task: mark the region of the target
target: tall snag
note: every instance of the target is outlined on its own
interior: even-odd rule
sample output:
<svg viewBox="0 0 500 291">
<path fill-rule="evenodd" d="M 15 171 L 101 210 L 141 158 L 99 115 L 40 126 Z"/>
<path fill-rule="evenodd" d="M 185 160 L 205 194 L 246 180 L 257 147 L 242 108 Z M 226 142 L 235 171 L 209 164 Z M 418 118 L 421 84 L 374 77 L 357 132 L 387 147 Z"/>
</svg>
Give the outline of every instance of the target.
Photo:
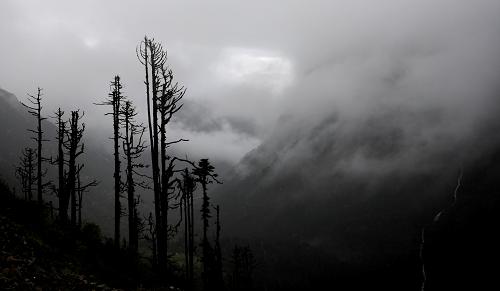
<svg viewBox="0 0 500 291">
<path fill-rule="evenodd" d="M 183 107 L 179 103 L 185 93 L 185 89 L 177 84 L 173 82 L 173 74 L 166 64 L 167 58 L 167 52 L 160 43 L 156 42 L 152 39 L 145 37 L 137 48 L 137 56 L 139 60 L 144 67 L 145 71 L 146 96 L 148 112 L 148 124 L 150 143 L 155 212 L 156 239 L 158 270 L 160 274 L 166 274 L 167 267 L 168 245 L 169 233 L 172 229 L 169 226 L 168 218 L 169 202 L 173 195 L 175 183 L 173 176 L 175 172 L 175 159 L 167 154 L 167 149 L 172 145 L 186 140 L 181 139 L 173 141 L 167 141 L 167 135 L 166 130 L 167 126 L 176 112 Z"/>
<path fill-rule="evenodd" d="M 68 153 L 68 171 L 64 195 L 62 203 L 59 207 L 60 217 L 62 221 L 67 221 L 68 213 L 68 207 L 71 200 L 71 224 L 76 227 L 77 221 L 77 204 L 76 200 L 77 192 L 77 175 L 78 171 L 77 166 L 77 159 L 84 151 L 84 144 L 81 142 L 85 128 L 85 124 L 79 124 L 82 117 L 80 114 L 79 110 L 71 111 L 71 119 L 68 121 L 69 125 L 69 131 L 66 132 L 66 139 L 63 144 Z"/>
<path fill-rule="evenodd" d="M 136 161 L 142 154 L 146 148 L 145 142 L 142 138 L 146 128 L 141 124 L 136 124 L 134 119 L 137 114 L 135 108 L 130 101 L 125 101 L 124 105 L 122 106 L 121 113 L 123 117 L 123 123 L 125 132 L 122 137 L 123 141 L 123 149 L 126 162 L 126 181 L 125 185 L 127 193 L 128 211 L 129 247 L 130 251 L 137 255 L 138 249 L 138 233 L 139 219 L 137 214 L 138 212 L 136 207 L 139 200 L 135 195 L 136 186 L 145 187 L 143 183 L 137 182 L 134 176 L 137 175 L 144 176 L 136 172 L 136 168 L 144 168 L 145 165 Z"/>
<path fill-rule="evenodd" d="M 120 166 L 119 139 L 120 137 L 121 105 L 124 99 L 121 91 L 122 87 L 119 76 L 115 76 L 110 85 L 111 91 L 108 95 L 108 97 L 104 102 L 95 104 L 98 105 L 105 105 L 113 107 L 111 111 L 104 115 L 111 115 L 113 122 L 113 135 L 112 139 L 114 144 L 114 195 L 115 203 L 114 212 L 115 216 L 114 227 L 114 244 L 116 248 L 120 248 L 120 220 L 122 211 L 120 202 L 121 184 Z"/>
<path fill-rule="evenodd" d="M 36 135 L 32 138 L 37 144 L 37 164 L 36 162 L 37 170 L 36 176 L 37 188 L 37 201 L 41 204 L 43 201 L 43 189 L 50 183 L 43 183 L 42 179 L 46 173 L 42 172 L 42 162 L 47 160 L 42 157 L 42 149 L 43 141 L 48 141 L 43 139 L 42 121 L 47 119 L 41 116 L 42 106 L 41 104 L 42 100 L 42 89 L 38 87 L 36 96 L 28 94 L 28 101 L 33 105 L 28 105 L 21 102 L 22 105 L 27 108 L 29 113 L 35 117 L 37 121 L 37 125 L 36 130 L 28 129 L 28 130 Z"/>
<path fill-rule="evenodd" d="M 165 231 L 165 255 L 168 256 L 168 243 L 169 235 L 173 234 L 177 231 L 176 227 L 172 228 L 169 226 L 168 219 L 169 210 L 171 207 L 169 203 L 175 191 L 175 186 L 176 182 L 173 178 L 175 173 L 175 161 L 182 159 L 173 158 L 167 154 L 167 149 L 172 145 L 186 140 L 182 139 L 171 141 L 167 141 L 166 129 L 174 114 L 182 108 L 182 104 L 178 104 L 185 94 L 186 89 L 173 82 L 174 77 L 172 71 L 164 66 L 161 68 L 162 80 L 160 83 L 162 88 L 158 106 L 160 121 L 160 138 L 161 170 L 161 206 L 163 231 Z"/>
<path fill-rule="evenodd" d="M 194 272 L 194 225 L 193 202 L 193 197 L 196 186 L 196 182 L 195 177 L 190 174 L 187 168 L 182 172 L 182 179 L 179 184 L 179 186 L 181 193 L 181 210 L 183 210 L 184 230 L 184 239 L 185 261 L 185 270 L 187 285 L 187 290 L 193 290 Z"/>
<path fill-rule="evenodd" d="M 57 189 L 54 190 L 58 197 L 59 205 L 64 205 L 65 201 L 64 200 L 66 196 L 66 175 L 64 167 L 65 166 L 64 149 L 64 143 L 67 129 L 66 126 L 67 122 L 62 119 L 65 112 L 60 109 L 59 107 L 55 114 L 56 124 L 58 129 L 56 138 L 58 145 L 58 154 L 56 159 L 54 163 L 57 164 L 58 170 L 58 184 Z M 63 220 L 68 217 L 64 217 L 59 214 L 59 219 Z"/>
</svg>

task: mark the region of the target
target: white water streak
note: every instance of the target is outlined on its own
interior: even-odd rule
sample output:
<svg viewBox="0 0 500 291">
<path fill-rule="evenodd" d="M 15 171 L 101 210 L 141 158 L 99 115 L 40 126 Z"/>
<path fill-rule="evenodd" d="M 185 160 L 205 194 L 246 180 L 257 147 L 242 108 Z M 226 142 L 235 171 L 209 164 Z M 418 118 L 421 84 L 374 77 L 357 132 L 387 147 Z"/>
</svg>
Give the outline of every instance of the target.
<svg viewBox="0 0 500 291">
<path fill-rule="evenodd" d="M 438 222 L 444 212 L 445 211 L 452 208 L 456 203 L 457 201 L 457 195 L 460 188 L 462 186 L 463 170 L 461 169 L 457 180 L 457 184 L 454 190 L 453 196 L 453 200 L 450 206 L 446 208 L 444 208 L 435 215 L 431 224 L 431 225 Z M 422 266 L 422 280 L 421 291 L 425 291 L 425 286 L 427 281 L 427 277 L 424 258 L 423 255 L 424 248 L 425 242 L 425 233 L 426 227 L 425 225 L 422 229 L 421 234 L 421 240 L 419 254 Z"/>
</svg>

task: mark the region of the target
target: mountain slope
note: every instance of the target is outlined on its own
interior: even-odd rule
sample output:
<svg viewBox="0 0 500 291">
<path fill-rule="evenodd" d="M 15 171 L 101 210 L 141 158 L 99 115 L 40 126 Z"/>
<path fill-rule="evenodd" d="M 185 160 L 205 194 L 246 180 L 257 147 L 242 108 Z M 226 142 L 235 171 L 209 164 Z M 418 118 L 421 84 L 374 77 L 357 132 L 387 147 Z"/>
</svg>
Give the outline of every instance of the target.
<svg viewBox="0 0 500 291">
<path fill-rule="evenodd" d="M 481 179 L 483 173 L 489 173 L 490 177 L 500 176 L 500 168 L 494 163 L 488 162 L 499 153 L 498 125 L 493 122 L 479 126 L 469 135 L 456 136 L 444 127 L 440 111 L 436 108 L 417 111 L 403 109 L 383 108 L 356 120 L 343 120 L 336 112 L 313 121 L 292 116 L 283 118 L 272 136 L 259 147 L 245 157 L 235 171 L 234 177 L 220 189 L 225 205 L 226 232 L 268 243 L 261 254 L 285 252 L 285 248 L 273 249 L 272 244 L 295 245 L 294 251 L 280 254 L 275 260 L 267 258 L 270 271 L 290 264 L 290 259 L 301 266 L 281 278 L 299 278 L 305 271 L 311 276 L 281 289 L 297 290 L 321 286 L 315 278 L 337 277 L 331 284 L 344 290 L 361 290 L 369 286 L 389 290 L 409 290 L 419 288 L 422 278 L 419 254 L 422 227 L 429 225 L 436 214 L 450 204 L 460 171 L 464 172 L 464 185 L 461 194 L 470 198 L 457 204 L 467 223 L 446 228 L 457 228 L 457 235 L 479 221 L 469 219 L 468 213 L 478 213 L 485 204 L 496 210 L 500 209 L 499 201 L 491 195 L 500 190 L 492 181 Z M 300 258 L 313 250 L 331 262 L 327 267 L 312 268 L 310 261 Z M 472 267 L 457 260 L 452 260 L 429 272 L 448 274 L 447 268 L 453 263 L 470 272 Z M 500 226 L 494 211 L 484 213 L 489 225 L 494 229 Z M 478 244 L 461 245 L 464 256 L 473 253 Z M 439 236 L 443 227 L 431 225 L 430 236 Z M 483 239 L 495 237 L 481 228 Z M 353 273 L 364 279 L 354 283 Z M 442 260 L 434 253 L 429 260 Z M 469 277 L 468 284 L 478 277 Z M 488 248 L 494 254 L 498 255 L 498 251 Z M 468 277 L 462 277 L 457 286 Z"/>
<path fill-rule="evenodd" d="M 36 125 L 35 120 L 19 102 L 15 95 L 7 91 L 0 88 L 0 125 L 0 137 L 2 142 L 0 142 L 0 173 L 5 179 L 11 183 L 15 182 L 14 171 L 14 167 L 18 164 L 20 155 L 23 148 L 29 146 L 34 146 L 34 142 L 30 141 L 31 133 L 26 130 L 34 128 Z M 54 125 L 46 121 L 42 124 L 46 136 L 50 137 L 55 136 L 56 129 Z M 55 148 L 48 143 L 44 151 L 45 156 L 49 156 L 53 153 Z"/>
<path fill-rule="evenodd" d="M 33 134 L 26 129 L 36 128 L 35 120 L 20 103 L 16 96 L 1 88 L 0 90 L 0 135 L 0 176 L 13 187 L 19 188 L 17 179 L 14 174 L 15 167 L 19 162 L 19 157 L 23 148 L 28 147 L 35 147 L 35 143 L 29 137 Z M 90 132 L 85 132 L 84 136 L 85 148 L 85 154 L 81 156 L 81 160 L 85 165 L 82 175 L 83 182 L 96 179 L 100 182 L 98 187 L 92 188 L 84 198 L 83 213 L 84 219 L 98 223 L 107 235 L 112 233 L 113 212 L 109 211 L 113 206 L 112 194 L 113 190 L 111 181 L 112 173 L 112 157 L 107 155 L 97 146 L 101 143 L 93 142 Z M 57 157 L 57 145 L 55 141 L 56 129 L 50 118 L 43 122 L 44 138 L 48 140 L 43 146 L 43 157 L 53 158 Z M 57 177 L 55 166 L 45 163 L 45 167 L 48 171 L 47 180 L 55 181 Z M 43 116 L 48 117 L 53 116 L 51 109 L 44 108 Z M 51 193 L 46 193 L 44 199 L 56 201 L 56 197 Z M 73 107 L 66 112 L 77 109 Z"/>
</svg>

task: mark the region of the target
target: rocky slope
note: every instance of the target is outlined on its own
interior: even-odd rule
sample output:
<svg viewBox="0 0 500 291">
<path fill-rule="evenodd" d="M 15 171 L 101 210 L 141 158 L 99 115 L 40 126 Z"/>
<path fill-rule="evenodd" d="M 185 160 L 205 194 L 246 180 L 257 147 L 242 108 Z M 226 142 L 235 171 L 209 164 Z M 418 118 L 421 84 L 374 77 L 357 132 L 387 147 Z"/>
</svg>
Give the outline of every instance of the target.
<svg viewBox="0 0 500 291">
<path fill-rule="evenodd" d="M 109 287 L 96 279 L 95 276 L 84 273 L 76 260 L 66 255 L 61 257 L 61 254 L 54 250 L 48 245 L 37 235 L 27 230 L 21 225 L 14 222 L 9 218 L 4 216 L 0 216 L 0 289 L 5 290 L 118 290 Z"/>
</svg>

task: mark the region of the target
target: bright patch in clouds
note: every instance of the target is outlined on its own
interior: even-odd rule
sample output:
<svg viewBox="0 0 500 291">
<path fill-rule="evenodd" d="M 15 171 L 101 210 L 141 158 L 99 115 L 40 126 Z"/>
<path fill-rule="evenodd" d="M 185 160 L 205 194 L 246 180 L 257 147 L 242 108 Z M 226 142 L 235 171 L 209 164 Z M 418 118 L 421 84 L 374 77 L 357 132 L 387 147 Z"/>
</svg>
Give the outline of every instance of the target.
<svg viewBox="0 0 500 291">
<path fill-rule="evenodd" d="M 281 93 L 281 91 L 291 84 L 293 77 L 293 70 L 291 61 L 285 57 L 274 53 L 257 50 L 231 48 L 224 51 L 219 61 L 215 67 L 215 71 L 218 77 L 227 82 L 238 84 L 249 84 L 253 86 L 269 89 L 276 94 Z"/>
<path fill-rule="evenodd" d="M 98 39 L 94 37 L 87 36 L 82 38 L 84 44 L 87 48 L 92 49 L 96 48 L 99 44 L 99 40 Z"/>
</svg>

